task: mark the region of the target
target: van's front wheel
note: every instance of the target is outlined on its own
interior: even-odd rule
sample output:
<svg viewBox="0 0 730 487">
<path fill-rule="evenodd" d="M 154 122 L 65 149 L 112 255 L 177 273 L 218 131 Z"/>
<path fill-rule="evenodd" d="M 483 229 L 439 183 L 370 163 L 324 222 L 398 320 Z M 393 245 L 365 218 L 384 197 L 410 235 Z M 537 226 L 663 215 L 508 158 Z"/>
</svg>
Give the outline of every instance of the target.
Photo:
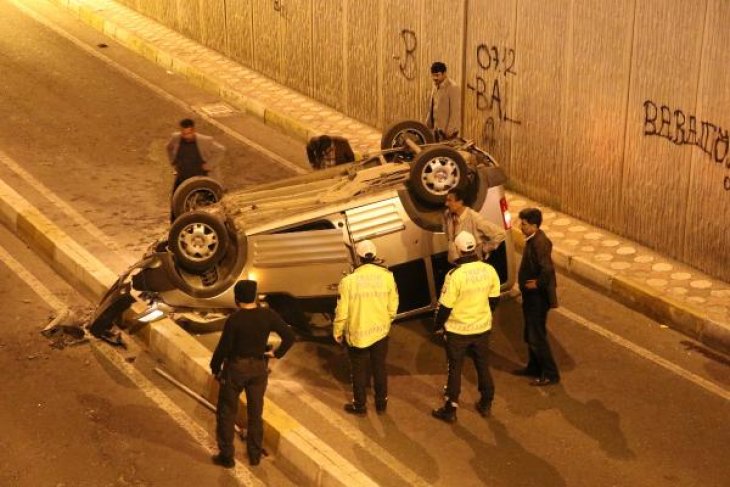
<svg viewBox="0 0 730 487">
<path fill-rule="evenodd" d="M 168 244 L 178 264 L 183 268 L 189 271 L 196 272 L 203 271 L 210 268 L 219 262 L 225 256 L 228 243 L 228 235 L 226 227 L 223 221 L 215 215 L 202 211 L 186 212 L 174 221 L 169 233 Z"/>
</svg>

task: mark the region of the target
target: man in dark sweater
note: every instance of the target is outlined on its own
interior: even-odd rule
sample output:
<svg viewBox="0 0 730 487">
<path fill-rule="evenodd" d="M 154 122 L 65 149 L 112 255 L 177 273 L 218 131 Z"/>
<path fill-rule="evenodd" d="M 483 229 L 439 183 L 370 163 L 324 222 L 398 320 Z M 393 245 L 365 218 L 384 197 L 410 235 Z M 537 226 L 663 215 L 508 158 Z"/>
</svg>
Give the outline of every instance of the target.
<svg viewBox="0 0 730 487">
<path fill-rule="evenodd" d="M 284 356 L 295 340 L 295 334 L 276 312 L 268 308 L 259 307 L 256 302 L 257 285 L 255 281 L 243 280 L 235 284 L 235 300 L 239 309 L 227 319 L 219 342 L 213 354 L 210 365 L 212 373 L 220 383 L 217 411 L 217 441 L 220 453 L 213 457 L 213 462 L 230 469 L 235 465 L 234 456 L 234 429 L 240 394 L 245 389 L 247 406 L 247 449 L 250 465 L 259 465 L 263 447 L 263 422 L 262 417 L 265 392 L 268 380 L 268 360 L 274 358 L 278 359 Z M 274 351 L 267 351 L 267 340 L 272 331 L 281 337 L 281 345 Z"/>
<path fill-rule="evenodd" d="M 518 283 L 522 294 L 524 322 L 524 339 L 528 345 L 529 359 L 525 368 L 514 371 L 515 375 L 536 377 L 530 384 L 536 386 L 556 385 L 560 380 L 560 375 L 549 345 L 546 327 L 547 316 L 549 309 L 558 307 L 556 288 L 556 276 L 551 255 L 552 243 L 540 228 L 542 221 L 542 212 L 536 208 L 526 208 L 520 211 L 521 229 L 526 239 L 521 263 L 518 273 Z"/>
<path fill-rule="evenodd" d="M 209 176 L 221 183 L 220 163 L 225 151 L 225 147 L 219 143 L 212 137 L 197 133 L 194 121 L 190 119 L 184 119 L 179 122 L 180 131 L 173 133 L 166 146 L 166 150 L 169 161 L 173 168 L 174 179 L 171 196 L 176 190 L 185 180 L 198 176 Z M 174 217 L 171 213 L 171 223 Z"/>
<path fill-rule="evenodd" d="M 312 137 L 307 144 L 306 148 L 308 159 L 312 169 L 317 170 L 324 169 L 338 165 L 353 162 L 355 161 L 355 155 L 347 139 L 343 137 L 334 135 L 323 135 L 318 137 Z"/>
</svg>

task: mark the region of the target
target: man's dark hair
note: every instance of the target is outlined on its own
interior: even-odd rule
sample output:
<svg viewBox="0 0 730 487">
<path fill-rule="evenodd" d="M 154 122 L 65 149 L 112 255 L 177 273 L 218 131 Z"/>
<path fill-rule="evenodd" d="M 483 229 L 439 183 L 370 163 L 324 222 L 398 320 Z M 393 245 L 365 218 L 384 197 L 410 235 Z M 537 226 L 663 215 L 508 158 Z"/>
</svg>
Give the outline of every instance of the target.
<svg viewBox="0 0 730 487">
<path fill-rule="evenodd" d="M 537 208 L 531 207 L 522 209 L 519 213 L 519 219 L 526 221 L 530 224 L 534 224 L 539 228 L 542 222 L 542 212 Z"/>
<path fill-rule="evenodd" d="M 187 119 L 183 119 L 179 122 L 179 126 L 182 128 L 191 128 L 195 127 L 195 123 L 192 119 L 186 118 Z"/>
<path fill-rule="evenodd" d="M 254 302 L 256 297 L 257 287 L 256 281 L 250 280 L 239 280 L 235 285 L 234 289 L 235 301 L 239 303 L 249 304 Z"/>
<path fill-rule="evenodd" d="M 444 73 L 447 71 L 447 67 L 445 63 L 438 61 L 432 64 L 430 69 L 432 74 L 440 73 Z"/>
<path fill-rule="evenodd" d="M 454 187 L 449 190 L 447 194 L 452 194 L 454 197 L 456 201 L 466 202 L 465 201 L 466 196 L 466 192 L 463 188 Z"/>
</svg>

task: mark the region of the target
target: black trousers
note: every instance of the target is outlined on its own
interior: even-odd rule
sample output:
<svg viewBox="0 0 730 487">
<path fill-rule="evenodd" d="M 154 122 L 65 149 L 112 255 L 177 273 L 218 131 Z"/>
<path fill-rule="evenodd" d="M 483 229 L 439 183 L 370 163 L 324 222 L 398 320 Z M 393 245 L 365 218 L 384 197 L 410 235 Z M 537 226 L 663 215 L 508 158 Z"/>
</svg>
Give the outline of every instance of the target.
<svg viewBox="0 0 730 487">
<path fill-rule="evenodd" d="M 472 335 L 462 335 L 449 332 L 445 332 L 446 349 L 448 364 L 448 375 L 446 391 L 447 400 L 458 403 L 461 387 L 461 378 L 464 359 L 467 353 L 471 352 L 477 374 L 478 389 L 481 394 L 481 401 L 491 404 L 494 396 L 494 383 L 488 366 L 489 344 L 489 330 L 488 332 Z"/>
<path fill-rule="evenodd" d="M 524 320 L 524 339 L 528 346 L 529 357 L 527 367 L 528 371 L 537 376 L 544 377 L 554 380 L 560 380 L 559 372 L 549 345 L 546 326 L 547 315 L 550 308 L 548 298 L 538 291 L 524 291 L 522 295 L 522 304 Z"/>
<path fill-rule="evenodd" d="M 226 363 L 220 388 L 216 413 L 217 421 L 217 442 L 221 455 L 230 458 L 234 457 L 234 430 L 240 395 L 242 391 L 246 391 L 247 411 L 247 451 L 249 458 L 260 458 L 263 447 L 263 422 L 262 417 L 264 401 L 264 396 L 268 381 L 267 361 L 263 359 L 240 358 Z"/>
<path fill-rule="evenodd" d="M 361 348 L 348 346 L 348 354 L 351 364 L 351 369 L 353 389 L 353 402 L 356 407 L 364 407 L 366 403 L 366 389 L 370 376 L 368 366 L 368 362 L 370 362 L 370 368 L 374 382 L 374 389 L 376 405 L 384 405 L 387 401 L 388 394 L 387 385 L 386 359 L 388 348 L 388 336 L 365 348 Z"/>
</svg>

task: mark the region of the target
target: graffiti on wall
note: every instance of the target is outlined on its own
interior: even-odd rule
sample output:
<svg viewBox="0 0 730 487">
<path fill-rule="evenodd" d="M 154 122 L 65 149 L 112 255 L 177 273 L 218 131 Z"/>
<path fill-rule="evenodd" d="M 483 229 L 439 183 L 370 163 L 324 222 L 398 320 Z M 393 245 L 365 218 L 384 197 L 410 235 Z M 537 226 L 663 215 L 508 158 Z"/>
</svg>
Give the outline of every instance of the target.
<svg viewBox="0 0 730 487">
<path fill-rule="evenodd" d="M 467 83 L 466 87 L 474 92 L 474 103 L 477 110 L 486 113 L 483 119 L 481 131 L 481 143 L 488 147 L 495 145 L 495 129 L 500 124 L 510 124 L 521 125 L 520 120 L 513 114 L 508 99 L 510 79 L 518 74 L 515 67 L 516 57 L 515 49 L 504 46 L 493 45 L 482 43 L 476 47 L 476 61 L 478 68 L 471 83 Z"/>
<path fill-rule="evenodd" d="M 400 38 L 401 52 L 399 56 L 395 56 L 394 58 L 399 61 L 399 71 L 403 77 L 410 81 L 415 79 L 416 75 L 416 55 L 415 55 L 418 44 L 416 33 L 412 30 L 408 29 L 402 29 L 399 34 Z"/>
<path fill-rule="evenodd" d="M 651 100 L 647 100 L 643 103 L 644 111 L 644 125 L 643 132 L 645 136 L 654 136 L 663 138 L 677 145 L 689 145 L 697 147 L 704 152 L 711 161 L 730 171 L 730 135 L 728 129 L 724 129 L 719 125 L 706 121 L 698 120 L 694 114 L 687 114 L 681 109 L 672 109 L 666 105 L 660 105 Z M 730 175 L 726 175 L 723 180 L 723 186 L 726 191 L 730 191 Z"/>
</svg>

